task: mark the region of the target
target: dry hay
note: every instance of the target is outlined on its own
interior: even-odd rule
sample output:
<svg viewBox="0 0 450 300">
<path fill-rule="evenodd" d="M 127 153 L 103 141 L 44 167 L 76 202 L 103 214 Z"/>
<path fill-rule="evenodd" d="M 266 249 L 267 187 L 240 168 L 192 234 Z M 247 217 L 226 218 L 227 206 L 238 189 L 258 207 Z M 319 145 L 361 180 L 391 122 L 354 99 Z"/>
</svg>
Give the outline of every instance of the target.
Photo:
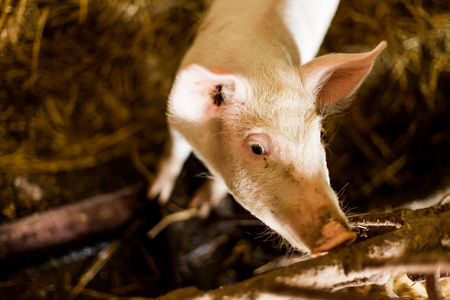
<svg viewBox="0 0 450 300">
<path fill-rule="evenodd" d="M 378 61 L 373 73 L 362 87 L 350 112 L 331 121 L 330 138 L 335 134 L 334 128 L 340 129 L 331 143 L 330 171 L 337 187 L 343 187 L 348 183 L 345 194 L 354 206 L 363 207 L 369 205 L 373 207 L 396 205 L 405 200 L 410 200 L 425 196 L 440 186 L 448 185 L 450 171 L 450 91 L 448 83 L 450 79 L 450 2 L 437 0 L 433 1 L 410 0 L 390 1 L 356 1 L 351 0 L 342 2 L 323 47 L 329 52 L 339 51 L 352 52 L 367 51 L 382 40 L 388 41 L 388 47 Z"/>
<path fill-rule="evenodd" d="M 163 109 L 165 97 L 170 88 L 176 68 L 193 35 L 196 23 L 201 17 L 205 4 L 201 1 L 177 0 L 87 1 L 4 0 L 0 4 L 0 169 L 3 173 L 1 185 L 9 185 L 17 174 L 67 171 L 92 167 L 137 150 L 149 153 L 151 163 L 165 136 Z M 331 138 L 330 168 L 334 186 L 339 189 L 348 184 L 345 193 L 352 206 L 361 205 L 363 200 L 393 195 L 445 166 L 448 170 L 449 132 L 449 96 L 450 14 L 450 4 L 445 0 L 425 1 L 343 0 L 321 52 L 358 52 L 368 50 L 382 40 L 388 40 L 389 47 L 377 64 L 374 74 L 358 95 L 358 100 L 349 113 L 330 119 L 326 137 Z"/>
<path fill-rule="evenodd" d="M 60 1 L 30 0 L 10 1 L 0 1 L 0 200 L 0 209 L 4 216 L 13 217 L 23 209 L 32 212 L 33 208 L 27 204 L 27 209 L 14 206 L 18 195 L 13 182 L 18 175 L 24 177 L 37 173 L 81 170 L 97 166 L 115 159 L 139 152 L 151 165 L 158 155 L 165 136 L 165 100 L 172 83 L 177 65 L 193 34 L 193 26 L 200 17 L 203 6 L 202 2 L 145 0 L 127 1 Z M 46 207 L 45 203 L 38 207 Z M 77 180 L 78 185 L 84 184 Z"/>
<path fill-rule="evenodd" d="M 38 1 L 24 1 L 3 2 L 3 13 L 1 18 L 0 63 L 0 100 L 2 120 L 1 126 L 0 165 L 1 170 L 31 172 L 69 170 L 88 167 L 125 153 L 128 147 L 118 146 L 139 132 L 151 130 L 153 120 L 160 120 L 163 113 L 165 95 L 169 89 L 182 45 L 169 44 L 171 39 L 183 40 L 182 32 L 185 28 L 178 26 L 171 18 L 180 15 L 179 21 L 192 25 L 200 5 L 181 1 L 175 5 L 162 1 Z"/>
</svg>

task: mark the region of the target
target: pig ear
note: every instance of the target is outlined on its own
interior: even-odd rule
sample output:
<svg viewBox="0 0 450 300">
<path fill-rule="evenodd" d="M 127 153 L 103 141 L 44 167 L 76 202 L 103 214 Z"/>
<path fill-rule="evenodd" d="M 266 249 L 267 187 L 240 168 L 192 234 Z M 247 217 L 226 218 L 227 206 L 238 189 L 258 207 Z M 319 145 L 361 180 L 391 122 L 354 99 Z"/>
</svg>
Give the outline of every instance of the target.
<svg viewBox="0 0 450 300">
<path fill-rule="evenodd" d="M 176 79 L 169 98 L 169 112 L 173 115 L 179 117 L 187 122 L 205 122 L 211 119 L 219 116 L 221 110 L 228 104 L 233 101 L 238 101 L 243 99 L 243 94 L 242 85 L 239 78 L 226 69 L 216 68 L 207 69 L 199 65 L 193 64 L 181 70 Z"/>
<path fill-rule="evenodd" d="M 301 78 L 305 88 L 316 97 L 316 106 L 326 111 L 328 106 L 336 103 L 342 99 L 349 98 L 356 90 L 370 71 L 377 56 L 383 51 L 387 44 L 383 41 L 373 50 L 367 53 L 349 54 L 331 54 L 320 57 L 313 60 L 300 67 Z"/>
</svg>

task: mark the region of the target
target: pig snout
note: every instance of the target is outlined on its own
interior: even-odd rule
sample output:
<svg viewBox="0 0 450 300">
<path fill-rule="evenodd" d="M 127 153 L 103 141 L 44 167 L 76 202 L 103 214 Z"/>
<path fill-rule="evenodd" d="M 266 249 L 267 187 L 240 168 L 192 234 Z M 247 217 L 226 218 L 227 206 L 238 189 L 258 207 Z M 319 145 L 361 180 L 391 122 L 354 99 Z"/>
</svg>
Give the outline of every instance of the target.
<svg viewBox="0 0 450 300">
<path fill-rule="evenodd" d="M 350 229 L 347 225 L 343 225 L 340 221 L 332 220 L 326 224 L 322 227 L 321 232 L 320 238 L 316 240 L 314 247 L 311 251 L 312 256 L 316 256 L 328 253 L 329 251 L 338 247 L 347 245 L 351 243 L 355 240 L 357 236 L 354 232 L 350 231 Z"/>
<path fill-rule="evenodd" d="M 273 217 L 268 225 L 271 226 L 293 246 L 298 249 L 310 253 L 313 257 L 326 254 L 332 250 L 352 243 L 357 237 L 356 233 L 352 231 L 345 216 L 332 199 L 328 199 L 329 203 L 313 207 L 320 199 L 315 198 L 315 200 L 309 203 L 303 202 L 299 202 L 285 206 L 285 209 L 277 212 L 282 214 L 272 214 Z"/>
<path fill-rule="evenodd" d="M 300 224 L 294 221 L 296 224 L 288 225 L 289 229 L 286 231 L 290 232 L 285 236 L 291 244 L 300 249 L 306 250 L 299 245 L 303 244 L 307 248 L 313 257 L 326 254 L 330 251 L 339 247 L 347 245 L 355 241 L 357 235 L 350 229 L 345 220 L 337 220 L 332 218 L 323 224 L 304 224 L 306 223 Z M 301 225 L 301 230 L 298 229 Z"/>
</svg>

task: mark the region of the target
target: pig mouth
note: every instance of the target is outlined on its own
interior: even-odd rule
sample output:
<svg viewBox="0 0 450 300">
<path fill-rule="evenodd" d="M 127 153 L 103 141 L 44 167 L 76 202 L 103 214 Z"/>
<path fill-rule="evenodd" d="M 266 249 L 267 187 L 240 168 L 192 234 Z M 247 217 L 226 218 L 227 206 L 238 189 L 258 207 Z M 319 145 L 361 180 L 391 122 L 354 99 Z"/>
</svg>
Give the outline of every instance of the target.
<svg viewBox="0 0 450 300">
<path fill-rule="evenodd" d="M 347 229 L 340 223 L 336 221 L 331 221 L 323 227 L 322 232 L 322 237 L 316 243 L 316 247 L 311 250 L 311 255 L 315 256 L 324 255 L 328 253 L 331 250 L 341 246 L 345 246 L 350 244 L 355 241 L 357 235 Z"/>
</svg>

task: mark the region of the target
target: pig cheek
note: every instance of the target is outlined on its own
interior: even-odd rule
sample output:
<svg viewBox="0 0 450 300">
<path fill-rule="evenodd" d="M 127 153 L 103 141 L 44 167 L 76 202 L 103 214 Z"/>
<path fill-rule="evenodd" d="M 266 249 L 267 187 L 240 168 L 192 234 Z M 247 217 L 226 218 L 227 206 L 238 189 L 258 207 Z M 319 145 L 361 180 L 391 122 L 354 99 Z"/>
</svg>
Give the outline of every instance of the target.
<svg viewBox="0 0 450 300">
<path fill-rule="evenodd" d="M 272 202 L 272 194 L 269 188 L 270 187 L 271 175 L 267 170 L 270 169 L 270 163 L 267 158 L 261 158 L 256 162 L 249 162 L 249 160 L 241 158 L 236 166 L 235 164 L 234 174 L 230 177 L 231 181 L 229 186 L 232 193 L 235 198 L 239 203 L 258 217 L 261 218 L 262 214 L 266 214 L 265 210 L 270 209 Z"/>
<path fill-rule="evenodd" d="M 248 158 L 242 143 L 241 139 L 237 138 L 235 134 L 228 133 L 221 134 L 216 143 L 217 149 L 215 152 L 215 156 L 214 160 L 220 164 L 220 172 L 228 186 L 232 194 L 236 196 L 236 191 L 242 189 L 243 182 L 247 182 L 247 176 L 248 178 L 246 167 L 249 164 L 246 164 Z"/>
</svg>

